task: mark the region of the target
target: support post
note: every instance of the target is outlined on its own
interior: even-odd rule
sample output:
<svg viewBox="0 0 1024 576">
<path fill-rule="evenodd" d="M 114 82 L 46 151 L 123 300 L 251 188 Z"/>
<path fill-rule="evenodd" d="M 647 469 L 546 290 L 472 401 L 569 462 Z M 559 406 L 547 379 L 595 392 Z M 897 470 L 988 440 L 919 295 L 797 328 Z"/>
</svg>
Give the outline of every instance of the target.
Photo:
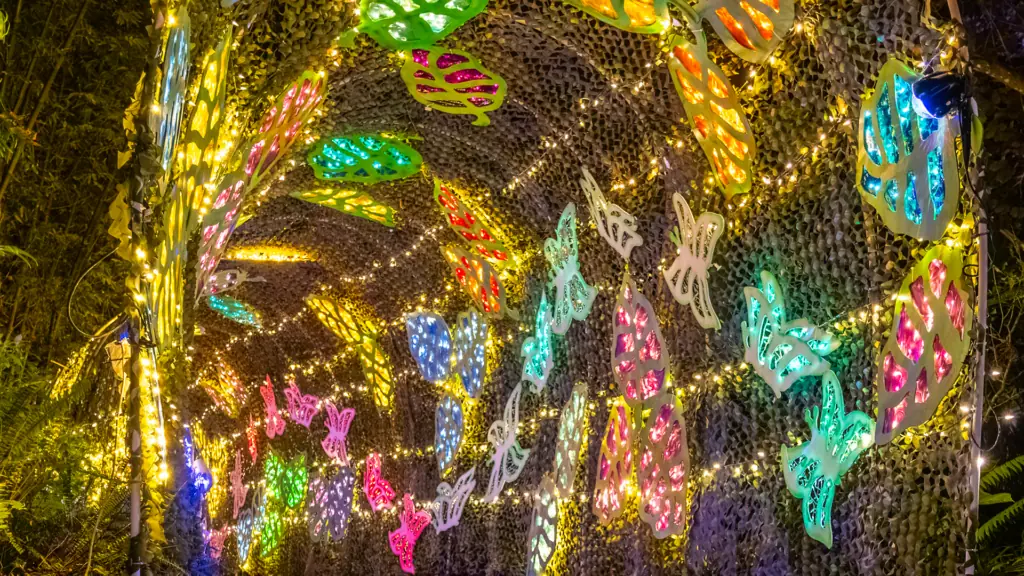
<svg viewBox="0 0 1024 576">
<path fill-rule="evenodd" d="M 139 339 L 139 320 L 137 314 L 132 313 L 129 322 L 130 359 L 129 370 L 128 411 L 128 444 L 130 452 L 130 534 L 128 556 L 128 575 L 133 576 L 140 576 L 145 565 L 143 559 L 145 548 L 142 531 L 142 500 L 143 466 L 141 424 L 141 406 L 140 385 L 141 355 Z"/>
</svg>

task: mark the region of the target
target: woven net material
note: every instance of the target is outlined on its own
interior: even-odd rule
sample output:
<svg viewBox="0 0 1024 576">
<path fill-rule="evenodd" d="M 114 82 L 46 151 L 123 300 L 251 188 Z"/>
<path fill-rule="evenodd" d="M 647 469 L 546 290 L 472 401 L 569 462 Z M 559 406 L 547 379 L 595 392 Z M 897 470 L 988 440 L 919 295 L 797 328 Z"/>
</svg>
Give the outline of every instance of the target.
<svg viewBox="0 0 1024 576">
<path fill-rule="evenodd" d="M 494 506 L 481 503 L 482 481 L 456 527 L 440 535 L 428 527 L 415 546 L 416 574 L 524 574 L 533 494 L 554 458 L 558 414 L 576 382 L 587 382 L 591 404 L 574 492 L 562 505 L 553 573 L 654 575 L 661 574 L 952 574 L 961 572 L 968 540 L 969 443 L 962 435 L 959 404 L 972 402 L 974 353 L 932 422 L 891 445 L 867 450 L 836 490 L 831 551 L 804 534 L 799 501 L 789 495 L 779 465 L 779 450 L 809 438 L 803 410 L 821 403 L 817 378 L 800 380 L 779 399 L 742 361 L 743 286 L 755 286 L 762 268 L 774 273 L 783 287 L 790 314 L 829 328 L 843 344 L 828 357 L 844 389 L 847 409 L 875 414 L 876 355 L 891 326 L 891 297 L 924 245 L 889 232 L 855 190 L 856 127 L 861 95 L 885 60 L 895 53 L 913 62 L 937 56 L 944 36 L 920 23 L 922 2 L 830 0 L 796 6 L 801 32 L 792 32 L 775 53 L 776 64 L 753 66 L 730 54 L 706 25 L 712 59 L 729 75 L 750 120 L 758 148 L 752 193 L 727 200 L 708 180 L 712 170 L 690 131 L 666 66 L 667 37 L 623 32 L 560 2 L 498 0 L 442 43 L 469 52 L 508 83 L 508 95 L 487 127 L 472 127 L 470 118 L 431 111 L 411 99 L 399 75 L 402 59 L 363 36 L 330 67 L 327 113 L 314 126 L 319 135 L 386 132 L 408 138 L 428 167 L 420 176 L 364 187 L 373 197 L 396 210 L 395 230 L 292 198 L 290 194 L 323 187 L 295 149 L 296 167 L 272 185 L 231 240 L 233 246 L 281 244 L 316 254 L 314 261 L 301 263 L 227 262 L 267 281 L 246 283 L 235 294 L 263 314 L 265 331 L 249 331 L 200 309 L 196 363 L 227 362 L 253 390 L 262 377 L 295 374 L 301 389 L 356 409 L 347 449 L 357 468 L 357 509 L 343 541 L 314 548 L 303 522 L 287 526 L 276 555 L 251 560 L 250 570 L 260 574 L 398 573 L 386 534 L 399 526 L 396 514 L 371 515 L 362 492 L 362 459 L 375 450 L 384 454 L 383 473 L 398 493 L 414 494 L 420 507 L 433 497 L 440 479 L 433 453 L 434 411 L 443 390 L 421 378 L 407 347 L 403 315 L 421 305 L 452 321 L 470 305 L 437 247 L 459 241 L 433 200 L 433 175 L 453 184 L 504 236 L 521 266 L 505 278 L 509 305 L 520 317 L 492 322 L 488 373 L 480 398 L 466 404 L 464 443 L 447 478 L 449 482 L 475 465 L 478 480 L 491 472 L 485 432 L 520 379 L 522 339 L 529 336 L 549 270 L 540 250 L 568 201 L 577 203 L 580 272 L 599 291 L 589 317 L 555 340 L 555 367 L 542 395 L 523 393 L 519 442 L 532 451 L 523 473 Z M 628 499 L 622 517 L 602 528 L 590 508 L 601 442 L 615 388 L 611 370 L 612 310 L 626 264 L 591 226 L 579 179 L 586 165 L 609 199 L 637 218 L 643 245 L 633 250 L 629 269 L 640 291 L 653 303 L 668 347 L 673 387 L 683 403 L 691 465 L 688 528 L 682 537 L 657 540 L 638 515 L 636 495 Z M 709 274 L 710 299 L 723 324 L 719 332 L 700 329 L 688 308 L 675 303 L 661 275 L 674 258 L 672 192 L 686 196 L 695 215 L 712 210 L 727 217 Z M 391 414 L 379 414 L 365 386 L 357 356 L 307 312 L 302 314 L 306 294 L 322 292 L 361 304 L 369 315 L 388 324 L 380 340 L 393 365 L 396 401 Z M 260 438 L 261 459 L 269 447 L 288 458 L 302 452 L 325 464 L 317 416 L 310 432 L 290 423 L 282 439 Z M 241 432 L 246 424 L 206 410 L 206 426 L 222 433 Z M 259 395 L 250 393 L 244 413 L 260 414 Z M 190 399 L 196 407 L 210 403 L 197 388 Z M 235 563 L 234 544 L 229 544 L 221 562 Z M 246 472 L 248 481 L 257 480 L 258 464 Z"/>
</svg>

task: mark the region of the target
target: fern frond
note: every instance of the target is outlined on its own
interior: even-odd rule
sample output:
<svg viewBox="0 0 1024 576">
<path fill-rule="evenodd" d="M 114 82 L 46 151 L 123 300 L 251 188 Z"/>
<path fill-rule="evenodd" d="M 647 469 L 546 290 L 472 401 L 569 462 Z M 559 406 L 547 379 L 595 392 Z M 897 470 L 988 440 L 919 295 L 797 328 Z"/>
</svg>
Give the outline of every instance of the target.
<svg viewBox="0 0 1024 576">
<path fill-rule="evenodd" d="M 1004 526 L 1017 517 L 1024 515 L 1024 499 L 1018 501 L 995 516 L 980 526 L 977 532 L 977 539 L 979 543 L 986 542 L 991 538 Z"/>
<path fill-rule="evenodd" d="M 986 491 L 992 491 L 993 488 L 1014 477 L 1021 475 L 1024 470 L 1024 455 L 1021 455 L 992 469 L 983 476 L 980 481 L 980 489 Z"/>
<path fill-rule="evenodd" d="M 1012 497 L 1009 493 L 1003 493 L 993 494 L 982 491 L 979 497 L 979 505 L 982 506 L 996 504 L 1012 504 L 1014 501 Z"/>
</svg>

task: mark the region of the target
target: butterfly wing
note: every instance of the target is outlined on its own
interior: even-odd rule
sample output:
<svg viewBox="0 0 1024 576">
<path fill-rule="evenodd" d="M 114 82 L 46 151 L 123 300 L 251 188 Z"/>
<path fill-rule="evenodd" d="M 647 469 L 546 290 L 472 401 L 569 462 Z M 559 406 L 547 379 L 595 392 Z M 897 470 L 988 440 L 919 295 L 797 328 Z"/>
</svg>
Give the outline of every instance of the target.
<svg viewBox="0 0 1024 576">
<path fill-rule="evenodd" d="M 556 495 L 554 481 L 549 476 L 545 476 L 540 484 L 534 506 L 528 537 L 527 568 L 527 576 L 542 576 L 545 572 L 548 564 L 553 556 L 557 543 L 557 527 L 559 514 L 558 499 Z"/>
<path fill-rule="evenodd" d="M 526 339 L 522 347 L 522 355 L 524 359 L 522 374 L 522 379 L 531 382 L 534 393 L 539 393 L 545 386 L 553 366 L 553 353 L 551 345 L 552 321 L 552 313 L 546 297 L 546 293 L 542 293 L 542 297 L 538 309 L 535 325 L 535 335 Z"/>
<path fill-rule="evenodd" d="M 632 411 L 620 398 L 611 410 L 603 439 L 599 459 L 592 509 L 601 524 L 606 525 L 622 514 L 625 501 L 625 488 L 631 479 L 633 470 L 632 453 Z"/>
<path fill-rule="evenodd" d="M 469 396 L 475 398 L 479 396 L 486 372 L 486 346 L 488 326 L 485 320 L 474 311 L 460 313 L 457 319 L 457 326 L 454 338 L 454 344 L 456 360 L 456 368 L 458 372 L 463 386 Z"/>
<path fill-rule="evenodd" d="M 667 360 L 665 356 L 664 341 L 657 318 L 649 301 L 639 292 L 631 279 L 627 275 L 617 297 L 613 317 L 613 336 L 611 354 L 613 372 L 620 391 L 629 405 L 634 407 L 659 393 L 663 388 L 667 371 Z"/>
<path fill-rule="evenodd" d="M 583 177 L 579 182 L 586 196 L 592 219 L 596 225 L 599 235 L 607 241 L 624 259 L 628 261 L 633 248 L 642 245 L 643 241 L 638 232 L 635 218 L 620 207 L 607 201 L 593 177 L 587 168 L 583 166 L 582 171 Z"/>
</svg>

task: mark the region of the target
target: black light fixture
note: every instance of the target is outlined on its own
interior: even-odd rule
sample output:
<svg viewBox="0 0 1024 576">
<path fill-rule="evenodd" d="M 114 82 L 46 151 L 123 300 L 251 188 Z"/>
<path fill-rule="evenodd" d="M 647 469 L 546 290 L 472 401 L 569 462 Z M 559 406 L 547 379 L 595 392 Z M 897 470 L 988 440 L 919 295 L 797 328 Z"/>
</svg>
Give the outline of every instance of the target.
<svg viewBox="0 0 1024 576">
<path fill-rule="evenodd" d="M 945 71 L 927 74 L 912 84 L 912 89 L 914 98 L 913 103 L 914 110 L 920 115 L 931 118 L 942 118 L 962 108 L 969 98 L 966 79 L 961 75 Z"/>
</svg>

